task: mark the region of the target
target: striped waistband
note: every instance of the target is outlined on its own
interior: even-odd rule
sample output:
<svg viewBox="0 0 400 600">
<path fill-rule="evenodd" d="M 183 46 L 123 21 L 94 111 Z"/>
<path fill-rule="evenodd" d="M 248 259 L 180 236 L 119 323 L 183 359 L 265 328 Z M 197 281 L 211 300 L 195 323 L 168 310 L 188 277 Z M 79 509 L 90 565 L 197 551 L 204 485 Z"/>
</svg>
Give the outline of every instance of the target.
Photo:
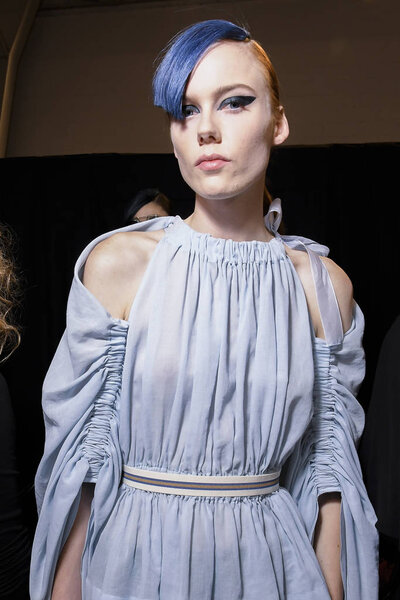
<svg viewBox="0 0 400 600">
<path fill-rule="evenodd" d="M 242 476 L 209 476 L 147 470 L 123 465 L 122 483 L 143 490 L 161 493 L 194 496 L 250 496 L 271 494 L 279 489 L 279 479 L 280 471 L 258 475 Z"/>
</svg>

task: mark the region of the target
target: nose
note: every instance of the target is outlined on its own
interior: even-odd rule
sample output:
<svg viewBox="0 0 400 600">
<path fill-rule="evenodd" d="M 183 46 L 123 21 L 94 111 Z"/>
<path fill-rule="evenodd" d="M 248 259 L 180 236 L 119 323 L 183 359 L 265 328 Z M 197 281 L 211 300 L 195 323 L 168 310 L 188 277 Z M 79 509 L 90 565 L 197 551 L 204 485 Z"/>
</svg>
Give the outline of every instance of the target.
<svg viewBox="0 0 400 600">
<path fill-rule="evenodd" d="M 211 143 L 221 143 L 221 133 L 215 118 L 208 114 L 204 111 L 201 115 L 199 121 L 197 137 L 198 137 L 198 142 L 200 146 Z"/>
</svg>

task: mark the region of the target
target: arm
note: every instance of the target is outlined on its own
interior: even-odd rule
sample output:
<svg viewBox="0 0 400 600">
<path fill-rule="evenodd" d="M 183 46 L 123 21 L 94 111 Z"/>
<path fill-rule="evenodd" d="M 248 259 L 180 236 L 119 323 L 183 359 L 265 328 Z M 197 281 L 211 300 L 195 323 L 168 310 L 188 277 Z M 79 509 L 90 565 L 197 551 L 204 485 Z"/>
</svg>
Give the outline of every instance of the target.
<svg viewBox="0 0 400 600">
<path fill-rule="evenodd" d="M 83 483 L 80 500 L 76 517 L 69 535 L 64 545 L 57 564 L 52 592 L 51 600 L 81 600 L 81 561 L 84 548 L 94 489 L 93 484 Z M 92 292 L 113 317 L 123 318 L 125 313 L 123 299 L 124 295 L 114 293 L 118 284 L 121 289 L 122 278 L 120 277 L 121 263 L 118 259 L 117 247 L 120 242 L 117 235 L 115 239 L 107 239 L 99 244 L 91 253 L 86 261 L 83 278 L 83 282 L 86 288 Z"/>
<path fill-rule="evenodd" d="M 331 344 L 314 340 L 314 366 L 316 375 L 313 392 L 314 414 L 306 431 L 297 444 L 285 466 L 282 485 L 289 490 L 302 516 L 308 537 L 312 541 L 330 592 L 335 600 L 336 584 L 342 580 L 343 596 L 348 599 L 378 600 L 378 538 L 375 526 L 376 516 L 366 493 L 357 452 L 357 443 L 362 433 L 364 422 L 364 411 L 357 401 L 356 395 L 365 373 L 365 360 L 362 342 L 364 319 L 360 308 L 353 302 L 351 283 L 341 269 L 328 259 L 321 258 L 322 263 L 328 270 L 333 286 L 341 315 L 343 334 L 342 340 Z M 314 330 L 318 338 L 324 338 L 324 333 L 315 296 L 315 287 L 306 260 L 299 259 L 301 272 L 303 266 L 306 273 L 305 279 L 294 264 L 304 287 Z M 332 533 L 340 525 L 340 573 L 338 569 L 338 534 Z M 325 494 L 337 493 L 336 504 L 327 501 Z M 324 278 L 316 272 L 318 285 L 325 284 Z M 300 253 L 291 250 L 293 264 Z M 324 320 L 329 319 L 329 312 L 324 314 Z M 328 310 L 335 310 L 332 302 Z"/>
<path fill-rule="evenodd" d="M 45 450 L 35 477 L 35 489 L 39 516 L 33 545 L 30 575 L 31 600 L 70 598 L 80 598 L 79 580 L 83 578 L 86 563 L 81 561 L 89 514 L 90 496 L 85 482 L 96 483 L 100 477 L 102 485 L 97 488 L 98 511 L 93 517 L 93 536 L 97 535 L 108 516 L 107 511 L 118 491 L 121 451 L 118 442 L 119 415 L 117 406 L 129 324 L 113 317 L 82 283 L 81 274 L 91 247 L 78 259 L 68 301 L 67 314 L 67 326 L 48 371 L 43 387 L 43 407 L 46 430 Z M 110 307 L 111 312 L 120 315 L 120 307 Z M 108 360 L 111 348 L 114 360 Z"/>
<path fill-rule="evenodd" d="M 332 492 L 321 495 L 318 500 L 319 506 L 319 513 L 314 535 L 314 549 L 329 590 L 332 600 L 343 600 L 343 588 L 340 565 L 340 523 L 341 501 L 339 493 Z"/>
<path fill-rule="evenodd" d="M 142 239 L 137 240 L 137 235 L 118 234 L 98 244 L 89 255 L 84 268 L 83 281 L 84 285 L 100 302 L 113 317 L 123 319 L 128 315 L 134 292 L 139 285 L 143 270 L 147 264 L 145 260 L 146 256 L 144 252 L 140 252 Z M 81 496 L 78 511 L 70 533 L 65 543 L 57 564 L 51 600 L 81 600 L 81 562 L 93 496 L 93 485 L 85 483 L 82 487 Z M 138 269 L 136 258 L 137 254 L 142 260 Z"/>
<path fill-rule="evenodd" d="M 341 497 L 340 492 L 321 493 L 318 499 L 318 515 L 314 533 L 314 549 L 329 590 L 332 600 L 343 600 L 343 587 L 340 563 L 341 547 L 340 535 L 341 531 Z M 341 268 L 328 258 L 323 258 L 324 263 L 332 282 L 337 300 L 342 322 L 343 331 L 347 331 L 351 325 L 353 310 L 353 290 L 351 281 Z M 303 253 L 299 254 L 292 254 L 292 259 L 303 285 L 315 334 L 319 338 L 325 337 L 313 279 L 308 259 Z"/>
<path fill-rule="evenodd" d="M 343 587 L 340 563 L 341 545 L 340 535 L 341 501 L 340 493 L 333 492 L 320 495 L 318 499 L 319 512 L 314 535 L 314 548 L 332 600 L 343 600 Z M 323 258 L 324 262 L 332 281 L 338 303 L 344 331 L 348 330 L 351 324 L 353 308 L 353 288 L 350 280 L 344 271 L 329 258 Z M 325 337 L 316 300 L 311 303 L 312 308 L 311 313 L 314 326 L 319 337 Z"/>
<path fill-rule="evenodd" d="M 93 484 L 85 483 L 82 487 L 81 496 L 78 511 L 72 528 L 69 536 L 60 555 L 56 570 L 51 600 L 81 600 L 81 584 L 80 569 L 82 554 L 85 542 L 88 523 L 93 495 Z"/>
</svg>

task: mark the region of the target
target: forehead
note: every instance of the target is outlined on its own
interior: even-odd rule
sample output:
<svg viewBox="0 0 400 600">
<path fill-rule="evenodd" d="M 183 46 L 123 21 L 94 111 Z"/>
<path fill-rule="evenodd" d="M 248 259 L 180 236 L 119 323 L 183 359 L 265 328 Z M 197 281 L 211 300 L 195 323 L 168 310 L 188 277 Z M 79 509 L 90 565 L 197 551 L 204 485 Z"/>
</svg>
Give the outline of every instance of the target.
<svg viewBox="0 0 400 600">
<path fill-rule="evenodd" d="M 190 75 L 186 89 L 186 96 L 193 94 L 210 93 L 214 90 L 231 85 L 243 84 L 252 87 L 255 91 L 260 93 L 268 91 L 268 84 L 261 64 L 252 51 L 248 43 L 244 42 L 223 41 L 213 45 L 199 61 Z"/>
</svg>

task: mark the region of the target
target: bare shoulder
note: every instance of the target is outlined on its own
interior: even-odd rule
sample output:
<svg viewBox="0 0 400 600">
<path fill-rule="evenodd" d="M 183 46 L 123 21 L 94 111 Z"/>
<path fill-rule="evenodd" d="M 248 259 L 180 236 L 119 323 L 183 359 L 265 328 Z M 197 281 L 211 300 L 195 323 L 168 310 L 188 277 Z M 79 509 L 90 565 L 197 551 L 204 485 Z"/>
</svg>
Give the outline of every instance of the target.
<svg viewBox="0 0 400 600">
<path fill-rule="evenodd" d="M 351 324 L 353 312 L 353 287 L 350 279 L 343 269 L 336 264 L 332 259 L 325 257 L 320 257 L 329 274 L 336 296 L 342 320 L 343 330 L 347 331 Z M 314 283 L 309 260 L 307 253 L 301 250 L 296 250 L 286 247 L 286 252 L 293 264 L 303 285 L 310 313 L 314 326 L 317 337 L 323 337 L 323 330 L 316 296 Z"/>
<path fill-rule="evenodd" d="M 109 274 L 116 269 L 119 273 L 123 272 L 127 267 L 130 269 L 134 268 L 137 263 L 141 263 L 154 248 L 163 235 L 163 230 L 158 231 L 144 232 L 138 232 L 134 231 L 117 233 L 110 236 L 97 244 L 93 249 L 89 255 L 85 265 L 84 277 L 86 278 L 93 274 L 98 272 L 103 275 Z"/>
<path fill-rule="evenodd" d="M 352 299 L 353 293 L 353 286 L 351 281 L 349 277 L 343 269 L 336 263 L 331 259 L 327 257 L 321 257 L 323 262 L 327 269 L 331 279 L 337 296 L 339 295 L 347 300 Z"/>
<path fill-rule="evenodd" d="M 327 257 L 322 257 L 323 262 L 328 271 L 334 289 L 342 319 L 343 327 L 345 332 L 350 327 L 352 319 L 354 302 L 353 297 L 353 286 L 350 279 L 344 270 L 331 259 Z"/>
<path fill-rule="evenodd" d="M 152 254 L 164 234 L 163 230 L 147 232 L 139 232 L 135 231 L 121 232 L 112 235 L 97 244 L 90 253 L 86 261 L 84 270 L 83 283 L 99 300 L 112 316 L 119 318 L 126 318 L 130 307 Z"/>
</svg>

